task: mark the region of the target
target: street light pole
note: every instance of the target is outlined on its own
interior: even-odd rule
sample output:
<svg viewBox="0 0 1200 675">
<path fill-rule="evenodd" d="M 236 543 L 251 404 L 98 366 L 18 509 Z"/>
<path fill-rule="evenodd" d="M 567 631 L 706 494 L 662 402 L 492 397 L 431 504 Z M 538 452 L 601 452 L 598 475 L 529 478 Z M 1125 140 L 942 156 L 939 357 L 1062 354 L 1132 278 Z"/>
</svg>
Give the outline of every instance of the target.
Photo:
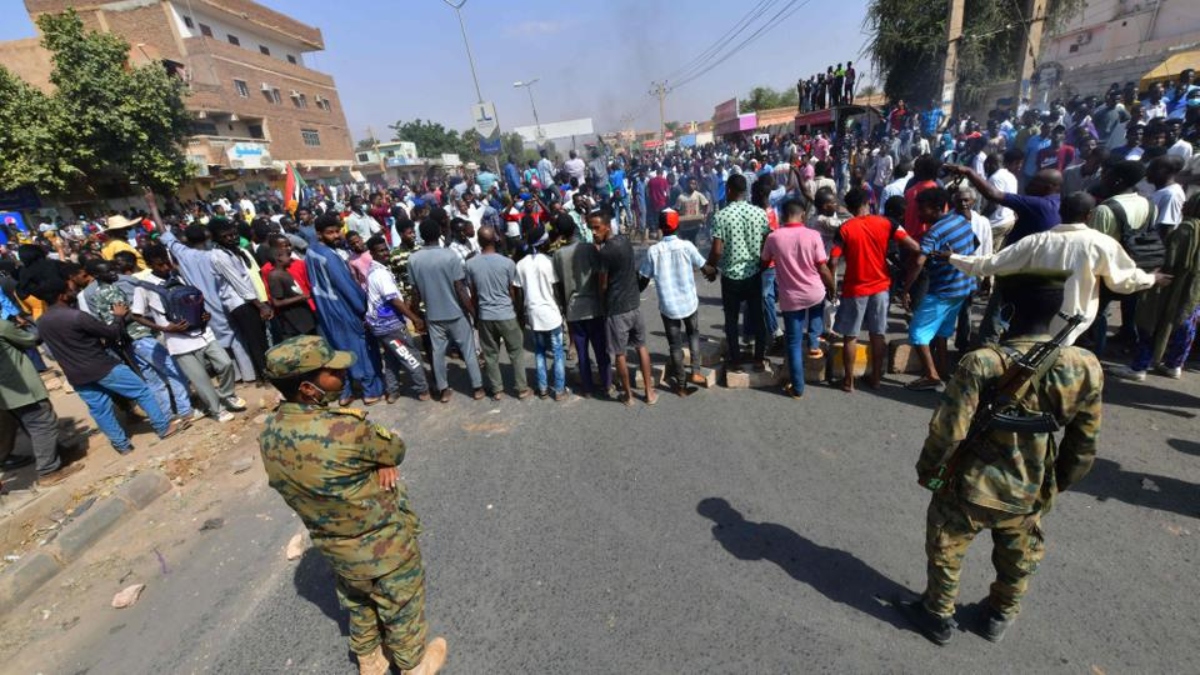
<svg viewBox="0 0 1200 675">
<path fill-rule="evenodd" d="M 483 103 L 483 99 L 477 76 L 474 62 L 461 11 L 468 0 L 460 0 L 456 3 L 451 0 L 442 0 L 449 6 L 455 10 L 458 21 L 460 25 L 460 29 L 466 50 L 476 93 L 478 103 Z"/>
<path fill-rule="evenodd" d="M 540 146 L 543 134 L 532 90 L 532 86 L 541 78 L 535 78 L 528 81 L 518 81 L 513 84 L 514 88 L 525 88 L 528 93 L 535 122 L 537 144 Z"/>
</svg>

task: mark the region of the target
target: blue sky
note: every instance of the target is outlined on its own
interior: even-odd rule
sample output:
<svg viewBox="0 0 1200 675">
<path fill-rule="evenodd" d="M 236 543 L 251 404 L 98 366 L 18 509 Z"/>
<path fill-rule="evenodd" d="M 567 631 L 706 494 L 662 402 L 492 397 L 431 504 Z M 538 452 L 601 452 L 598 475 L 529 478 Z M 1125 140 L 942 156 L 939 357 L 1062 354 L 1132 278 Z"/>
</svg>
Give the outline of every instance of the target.
<svg viewBox="0 0 1200 675">
<path fill-rule="evenodd" d="M 759 2 L 703 0 L 684 3 L 661 0 L 594 0 L 586 3 L 557 0 L 469 0 L 463 11 L 484 98 L 495 102 L 502 129 L 534 123 L 527 93 L 512 87 L 513 81 L 541 78 L 533 89 L 541 122 L 592 116 L 599 132 L 617 128 L 622 118 L 633 115 L 638 129 L 658 128 L 657 100 L 648 93 L 653 82 L 681 68 L 716 41 Z M 389 123 L 417 118 L 432 119 L 455 129 L 469 128 L 475 95 L 455 13 L 440 0 L 259 0 L 267 5 L 323 30 L 327 51 L 308 55 L 309 66 L 335 76 L 353 135 L 361 139 L 370 125 L 381 138 L 390 138 Z M 797 0 L 795 12 L 690 83 L 670 93 L 666 103 L 666 119 L 699 120 L 711 118 L 713 105 L 761 84 L 783 88 L 838 61 L 854 60 L 862 73 L 868 62 L 858 56 L 865 39 L 861 27 L 867 0 Z M 34 36 L 34 27 L 19 0 L 0 1 L 0 40 Z M 793 0 L 776 0 L 757 25 Z M 727 43 L 731 49 L 754 29 Z"/>
</svg>

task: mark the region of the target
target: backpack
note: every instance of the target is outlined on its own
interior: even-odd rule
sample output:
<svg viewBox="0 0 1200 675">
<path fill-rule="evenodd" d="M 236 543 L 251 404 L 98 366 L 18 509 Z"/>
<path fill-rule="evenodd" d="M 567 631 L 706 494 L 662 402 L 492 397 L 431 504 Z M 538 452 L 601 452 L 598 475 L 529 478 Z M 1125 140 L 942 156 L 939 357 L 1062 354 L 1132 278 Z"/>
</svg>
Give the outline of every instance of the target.
<svg viewBox="0 0 1200 675">
<path fill-rule="evenodd" d="M 1145 271 L 1160 269 L 1165 263 L 1165 245 L 1154 224 L 1157 219 L 1157 210 L 1153 203 L 1149 203 L 1149 211 L 1146 222 L 1140 229 L 1129 228 L 1128 215 L 1117 199 L 1109 199 L 1103 202 L 1113 213 L 1119 224 L 1119 241 L 1124 249 L 1134 261 L 1138 268 Z"/>
<path fill-rule="evenodd" d="M 186 284 L 176 276 L 172 276 L 161 285 L 141 280 L 134 280 L 135 285 L 158 294 L 161 300 L 167 320 L 172 323 L 186 322 L 190 329 L 198 331 L 206 330 L 206 321 L 202 318 L 206 311 L 203 293 L 198 288 Z"/>
</svg>

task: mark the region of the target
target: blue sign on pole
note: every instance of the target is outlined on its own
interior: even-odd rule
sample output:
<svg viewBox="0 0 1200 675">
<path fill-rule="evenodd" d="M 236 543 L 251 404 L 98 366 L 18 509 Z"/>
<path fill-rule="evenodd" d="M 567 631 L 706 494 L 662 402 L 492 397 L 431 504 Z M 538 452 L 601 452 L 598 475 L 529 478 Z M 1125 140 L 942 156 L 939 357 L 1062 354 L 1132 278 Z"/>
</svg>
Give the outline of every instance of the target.
<svg viewBox="0 0 1200 675">
<path fill-rule="evenodd" d="M 481 138 L 479 145 L 481 154 L 500 154 L 502 146 L 502 141 L 498 138 L 493 139 L 485 138 Z"/>
</svg>

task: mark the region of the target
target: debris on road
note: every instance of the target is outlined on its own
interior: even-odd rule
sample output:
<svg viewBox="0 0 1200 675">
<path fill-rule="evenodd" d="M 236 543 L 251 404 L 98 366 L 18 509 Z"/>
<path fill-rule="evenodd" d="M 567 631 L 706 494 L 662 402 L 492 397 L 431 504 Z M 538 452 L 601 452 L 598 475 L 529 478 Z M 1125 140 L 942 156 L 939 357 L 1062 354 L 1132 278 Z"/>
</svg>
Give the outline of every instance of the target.
<svg viewBox="0 0 1200 675">
<path fill-rule="evenodd" d="M 1154 492 L 1161 492 L 1161 488 L 1152 480 L 1148 478 L 1142 478 L 1141 485 L 1142 489 Z"/>
<path fill-rule="evenodd" d="M 286 558 L 290 561 L 300 558 L 307 547 L 306 546 L 303 533 L 298 533 L 291 538 L 286 548 Z"/>
<path fill-rule="evenodd" d="M 252 457 L 243 457 L 233 462 L 231 466 L 234 474 L 240 474 L 252 468 L 254 461 Z"/>
<path fill-rule="evenodd" d="M 119 609 L 130 607 L 137 602 L 141 594 L 145 588 L 145 584 L 133 584 L 118 592 L 113 598 L 112 603 L 112 607 Z"/>
<path fill-rule="evenodd" d="M 224 525 L 224 518 L 211 518 L 204 521 L 199 531 L 201 532 L 219 529 Z"/>
</svg>

